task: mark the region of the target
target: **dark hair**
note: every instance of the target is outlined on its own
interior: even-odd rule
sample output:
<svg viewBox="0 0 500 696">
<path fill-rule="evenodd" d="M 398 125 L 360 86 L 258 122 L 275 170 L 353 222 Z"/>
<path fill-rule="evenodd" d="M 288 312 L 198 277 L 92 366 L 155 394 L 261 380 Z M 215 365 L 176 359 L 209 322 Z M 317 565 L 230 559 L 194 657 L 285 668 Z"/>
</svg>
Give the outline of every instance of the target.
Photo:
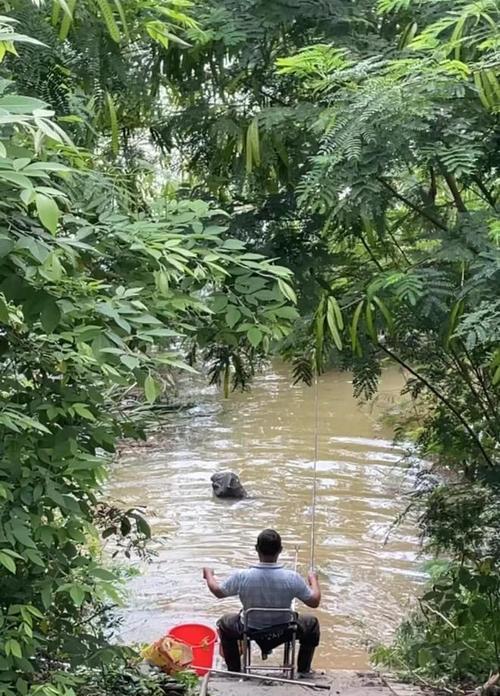
<svg viewBox="0 0 500 696">
<path fill-rule="evenodd" d="M 280 535 L 275 530 L 267 529 L 260 533 L 257 539 L 256 550 L 266 556 L 277 556 L 282 550 L 282 543 Z"/>
</svg>

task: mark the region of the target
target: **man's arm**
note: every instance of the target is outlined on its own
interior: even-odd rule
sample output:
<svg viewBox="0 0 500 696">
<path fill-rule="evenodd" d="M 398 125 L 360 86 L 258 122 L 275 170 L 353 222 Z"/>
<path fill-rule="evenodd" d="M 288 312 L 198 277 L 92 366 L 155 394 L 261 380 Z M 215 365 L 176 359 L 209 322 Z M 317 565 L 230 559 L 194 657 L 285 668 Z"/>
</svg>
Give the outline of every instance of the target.
<svg viewBox="0 0 500 696">
<path fill-rule="evenodd" d="M 310 571 L 308 575 L 308 583 L 312 593 L 311 597 L 307 600 L 303 600 L 306 605 L 311 608 L 316 608 L 319 606 L 321 599 L 321 589 L 319 583 L 318 576 L 316 572 Z"/>
<path fill-rule="evenodd" d="M 208 587 L 210 591 L 216 598 L 221 599 L 226 596 L 220 587 L 215 577 L 213 569 L 207 568 L 203 568 L 203 577 L 206 581 Z"/>
</svg>

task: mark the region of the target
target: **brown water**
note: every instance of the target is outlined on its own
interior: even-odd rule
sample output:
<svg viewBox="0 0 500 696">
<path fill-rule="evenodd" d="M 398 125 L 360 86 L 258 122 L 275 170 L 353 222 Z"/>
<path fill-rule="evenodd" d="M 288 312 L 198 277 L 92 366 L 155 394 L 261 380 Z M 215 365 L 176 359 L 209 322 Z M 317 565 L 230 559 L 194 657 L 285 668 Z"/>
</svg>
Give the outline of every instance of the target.
<svg viewBox="0 0 500 696">
<path fill-rule="evenodd" d="M 303 386 L 291 387 L 288 369 L 279 367 L 257 379 L 251 391 L 224 401 L 213 389 L 203 389 L 196 394 L 198 406 L 190 413 L 175 417 L 153 447 L 123 455 L 113 469 L 109 497 L 128 506 L 145 506 L 156 540 L 157 558 L 129 583 L 129 605 L 123 615 L 122 637 L 129 641 L 147 641 L 159 638 L 171 625 L 190 620 L 214 624 L 219 614 L 238 609 L 237 599 L 217 601 L 208 593 L 201 576 L 202 566 L 211 566 L 222 579 L 233 569 L 245 567 L 254 559 L 253 547 L 257 533 L 267 526 L 280 530 L 285 545 L 284 560 L 293 568 L 297 544 L 300 573 L 307 573 L 310 561 L 311 515 L 314 439 L 314 390 Z M 346 373 L 331 373 L 321 378 L 319 388 L 319 456 L 317 475 L 316 539 L 315 560 L 323 590 L 323 602 L 317 614 L 322 626 L 322 641 L 315 663 L 317 667 L 362 668 L 367 664 L 365 642 L 388 639 L 423 579 L 415 531 L 408 522 L 396 529 L 384 545 L 389 528 L 403 507 L 402 493 L 410 489 L 415 470 L 402 463 L 402 451 L 392 446 L 391 432 L 379 425 L 379 409 L 361 408 L 352 397 L 352 386 Z M 232 470 L 239 474 L 251 497 L 235 503 L 212 498 L 210 476 L 214 471 Z M 384 376 L 381 397 L 383 403 L 396 400 L 402 380 L 400 375 L 393 371 Z"/>
</svg>

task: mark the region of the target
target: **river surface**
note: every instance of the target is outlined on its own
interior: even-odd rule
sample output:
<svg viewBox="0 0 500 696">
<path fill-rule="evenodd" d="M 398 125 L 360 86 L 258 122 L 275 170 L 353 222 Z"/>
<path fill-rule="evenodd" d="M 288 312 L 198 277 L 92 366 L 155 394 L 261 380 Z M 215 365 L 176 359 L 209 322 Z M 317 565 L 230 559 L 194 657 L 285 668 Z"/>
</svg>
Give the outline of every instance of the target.
<svg viewBox="0 0 500 696">
<path fill-rule="evenodd" d="M 156 558 L 128 583 L 128 604 L 122 616 L 121 638 L 136 643 L 158 639 L 174 624 L 193 620 L 214 625 L 219 614 L 239 609 L 237 599 L 217 600 L 209 594 L 202 579 L 202 566 L 212 566 L 220 578 L 253 562 L 255 538 L 264 527 L 276 528 L 283 536 L 284 548 L 283 560 L 293 569 L 298 546 L 298 570 L 306 575 L 310 562 L 315 416 L 314 390 L 305 386 L 292 386 L 288 368 L 277 366 L 256 379 L 250 393 L 234 394 L 225 402 L 213 388 L 200 388 L 193 394 L 198 406 L 173 418 L 147 447 L 125 452 L 114 465 L 108 489 L 109 498 L 127 507 L 143 506 L 154 531 Z M 396 528 L 385 543 L 391 524 L 406 505 L 402 494 L 410 490 L 419 462 L 402 462 L 403 451 L 393 446 L 391 430 L 380 425 L 381 405 L 362 407 L 353 399 L 349 374 L 332 372 L 321 377 L 318 392 L 318 446 L 315 561 L 324 593 L 321 607 L 316 611 L 322 627 L 322 640 L 314 663 L 318 667 L 363 669 L 367 665 L 366 642 L 388 640 L 423 580 L 416 530 L 409 521 Z M 238 473 L 250 497 L 239 502 L 220 501 L 211 496 L 211 473 L 228 470 Z M 388 372 L 383 378 L 380 401 L 384 407 L 397 401 L 403 378 L 396 372 Z"/>
</svg>

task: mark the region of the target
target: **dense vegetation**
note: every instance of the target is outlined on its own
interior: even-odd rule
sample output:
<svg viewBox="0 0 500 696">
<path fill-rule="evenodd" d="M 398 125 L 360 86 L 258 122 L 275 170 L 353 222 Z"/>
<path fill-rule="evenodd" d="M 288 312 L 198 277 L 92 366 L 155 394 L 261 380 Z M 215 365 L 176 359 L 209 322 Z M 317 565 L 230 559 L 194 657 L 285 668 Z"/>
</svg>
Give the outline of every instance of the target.
<svg viewBox="0 0 500 696">
<path fill-rule="evenodd" d="M 26 3 L 15 7 L 14 17 L 2 17 L 0 55 L 4 58 L 0 102 L 0 254 L 1 388 L 0 439 L 2 455 L 0 470 L 0 694 L 65 694 L 89 681 L 90 675 L 78 676 L 78 665 L 114 669 L 117 660 L 128 658 L 127 651 L 109 646 L 106 639 L 106 607 L 118 599 L 114 574 L 100 566 L 98 528 L 105 538 L 118 534 L 126 553 L 146 540 L 150 529 L 138 511 L 109 509 L 98 497 L 107 461 L 120 437 L 143 437 L 141 412 L 122 409 L 123 397 L 137 386 L 142 387 L 145 401 L 151 403 L 172 387 L 173 370 L 192 369 L 199 349 L 214 369 L 228 376 L 231 359 L 245 375 L 272 340 L 282 337 L 295 314 L 282 293 L 292 296 L 288 271 L 245 249 L 242 243 L 225 235 L 225 213 L 202 199 L 180 200 L 163 190 L 151 198 L 144 182 L 151 172 L 147 165 L 112 158 L 115 134 L 111 134 L 109 152 L 100 118 L 114 123 L 114 102 L 107 91 L 92 115 L 83 81 L 60 61 L 85 61 L 85 49 L 65 38 L 69 16 L 65 2 L 49 21 L 41 9 Z M 149 24 L 131 2 L 138 23 L 129 27 L 150 51 Z M 56 115 L 47 102 L 53 79 L 63 96 Z M 109 16 L 100 29 L 104 45 L 114 40 Z M 94 683 L 114 694 L 116 683 L 106 675 Z M 36 37 L 18 33 L 21 22 L 24 30 L 40 25 Z M 168 32 L 169 24 L 157 19 L 154 30 Z M 79 4 L 78 11 L 89 13 L 94 5 Z"/>
<path fill-rule="evenodd" d="M 106 605 L 116 597 L 114 575 L 100 565 L 97 527 L 140 551 L 150 531 L 139 512 L 110 510 L 98 497 L 107 459 L 119 438 L 143 436 L 143 414 L 122 409 L 124 394 L 140 385 L 148 403 L 171 391 L 174 372 L 206 362 L 214 383 L 245 388 L 259 359 L 278 349 L 292 363 L 296 378 L 310 382 L 315 372 L 333 364 L 354 371 L 355 394 L 373 398 L 383 365 L 391 361 L 407 368 L 407 392 L 416 406 L 397 426 L 438 469 L 424 472 L 409 506 L 417 512 L 425 548 L 444 558 L 417 610 L 402 627 L 395 645 L 378 655 L 423 680 L 484 679 L 500 665 L 500 219 L 499 214 L 500 8 L 497 0 L 358 0 L 349 4 L 340 0 L 92 0 L 8 1 L 0 26 L 0 332 L 2 403 L 0 415 L 0 693 L 62 694 L 77 688 L 79 664 L 110 669 L 127 654 L 106 642 Z M 299 315 L 292 305 L 291 271 L 295 277 Z"/>
</svg>

